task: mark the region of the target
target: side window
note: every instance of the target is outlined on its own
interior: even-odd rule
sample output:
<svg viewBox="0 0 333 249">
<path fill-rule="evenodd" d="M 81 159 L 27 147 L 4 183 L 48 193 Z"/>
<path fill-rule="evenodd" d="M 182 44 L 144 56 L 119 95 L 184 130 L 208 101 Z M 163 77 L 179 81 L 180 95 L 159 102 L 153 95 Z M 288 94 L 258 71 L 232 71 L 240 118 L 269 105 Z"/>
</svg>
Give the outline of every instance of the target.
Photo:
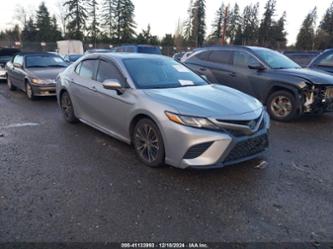
<svg viewBox="0 0 333 249">
<path fill-rule="evenodd" d="M 110 80 L 115 79 L 119 81 L 123 86 L 125 81 L 125 80 L 123 76 L 116 66 L 113 63 L 100 60 L 100 62 L 97 74 L 97 81 L 102 83 L 106 80 Z"/>
<path fill-rule="evenodd" d="M 18 55 L 16 56 L 15 57 L 13 63 L 17 65 L 18 65 L 22 66 L 23 64 L 23 56 Z"/>
<path fill-rule="evenodd" d="M 229 64 L 231 65 L 233 61 L 233 52 L 231 51 L 212 51 L 210 55 L 209 56 L 208 60 L 211 62 L 222 64 Z"/>
<path fill-rule="evenodd" d="M 258 64 L 258 61 L 254 58 L 248 54 L 244 52 L 234 52 L 234 57 L 233 64 L 238 67 L 248 68 L 249 64 Z"/>
<path fill-rule="evenodd" d="M 328 67 L 333 67 L 333 54 L 331 54 L 327 56 L 321 60 L 318 64 L 319 66 Z"/>
<path fill-rule="evenodd" d="M 205 51 L 207 52 L 203 52 L 196 55 L 197 58 L 201 60 L 207 61 L 211 53 L 210 51 Z"/>
<path fill-rule="evenodd" d="M 98 60 L 86 60 L 82 62 L 80 67 L 79 74 L 82 77 L 88 79 L 94 79 L 94 75 L 96 71 L 97 65 Z"/>
</svg>

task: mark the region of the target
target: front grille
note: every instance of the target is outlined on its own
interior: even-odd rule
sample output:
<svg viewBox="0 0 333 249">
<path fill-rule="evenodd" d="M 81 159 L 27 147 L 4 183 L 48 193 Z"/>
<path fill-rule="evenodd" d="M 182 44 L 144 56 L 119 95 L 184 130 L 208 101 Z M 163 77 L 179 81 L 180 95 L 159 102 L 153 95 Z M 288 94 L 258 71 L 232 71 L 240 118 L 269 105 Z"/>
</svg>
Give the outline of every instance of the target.
<svg viewBox="0 0 333 249">
<path fill-rule="evenodd" d="M 212 142 L 207 142 L 209 143 L 204 143 L 193 146 L 187 151 L 183 158 L 186 159 L 193 159 L 198 157 L 202 155 L 212 144 Z"/>
<path fill-rule="evenodd" d="M 235 146 L 231 151 L 225 160 L 224 163 L 235 161 L 244 158 L 253 156 L 259 153 L 264 151 L 268 146 L 268 138 L 266 134 L 260 136 L 243 141 L 239 142 Z"/>
<path fill-rule="evenodd" d="M 226 128 L 222 128 L 231 135 L 235 137 L 239 137 L 248 136 L 248 133 L 245 132 L 247 131 L 234 129 L 230 128 L 228 128 L 224 127 Z M 264 117 L 261 121 L 259 128 L 257 132 L 263 129 L 264 127 L 265 129 L 265 121 Z M 242 122 L 247 122 L 248 125 L 249 121 L 244 121 Z M 255 121 L 257 122 L 260 120 L 258 119 Z"/>
</svg>

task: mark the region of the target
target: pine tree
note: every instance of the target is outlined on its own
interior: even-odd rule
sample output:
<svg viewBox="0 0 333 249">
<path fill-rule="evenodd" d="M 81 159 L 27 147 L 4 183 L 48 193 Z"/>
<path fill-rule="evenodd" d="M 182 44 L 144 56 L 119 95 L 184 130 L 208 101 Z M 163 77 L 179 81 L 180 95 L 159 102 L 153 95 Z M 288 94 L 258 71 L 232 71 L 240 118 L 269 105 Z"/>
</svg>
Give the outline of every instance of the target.
<svg viewBox="0 0 333 249">
<path fill-rule="evenodd" d="M 86 1 L 87 0 L 67 0 L 64 4 L 64 6 L 68 8 L 68 13 L 65 18 L 68 23 L 67 26 L 67 35 L 69 38 L 82 40 L 84 35 L 83 32 L 85 30 L 86 26 L 86 20 L 88 16 L 87 12 Z"/>
<path fill-rule="evenodd" d="M 100 31 L 99 28 L 99 24 L 97 14 L 98 8 L 98 4 L 96 0 L 90 0 L 88 4 L 88 12 L 91 22 L 90 20 L 90 24 L 88 28 L 88 35 L 90 35 L 90 41 L 96 45 L 97 39 L 98 39 L 98 35 Z"/>
<path fill-rule="evenodd" d="M 257 45 L 258 41 L 259 21 L 258 15 L 259 11 L 259 3 L 253 5 L 252 4 L 245 7 L 243 12 L 242 29 L 242 36 L 238 31 L 238 35 L 237 39 L 239 44 L 248 45 Z"/>
<path fill-rule="evenodd" d="M 192 0 L 191 1 L 190 7 L 188 11 L 189 16 L 188 19 L 185 24 L 185 30 L 184 35 L 188 42 L 192 45 L 198 47 L 202 46 L 205 38 L 206 32 L 206 25 L 205 21 L 206 13 L 206 4 L 205 0 L 196 0 L 192 1 Z"/>
<path fill-rule="evenodd" d="M 324 49 L 328 48 L 333 47 L 333 2 L 327 10 L 320 24 L 315 37 L 315 48 L 318 49 Z"/>
<path fill-rule="evenodd" d="M 37 37 L 38 40 L 41 41 L 51 41 L 52 39 L 51 20 L 49 12 L 44 2 L 42 2 L 39 7 L 36 13 L 36 28 L 38 32 Z"/>
<path fill-rule="evenodd" d="M 36 41 L 37 39 L 37 32 L 35 24 L 32 17 L 29 17 L 29 18 L 26 24 L 23 28 L 22 33 L 22 40 L 25 41 Z"/>
<path fill-rule="evenodd" d="M 133 41 L 135 36 L 135 32 L 136 24 L 134 20 L 134 13 L 135 7 L 131 0 L 117 0 L 115 8 L 115 15 L 114 13 L 115 21 L 115 37 L 116 41 L 118 44 L 125 43 L 129 43 Z"/>
<path fill-rule="evenodd" d="M 234 6 L 234 7 L 230 13 L 229 25 L 228 26 L 226 33 L 228 39 L 230 44 L 234 44 L 235 38 L 236 38 L 236 34 L 239 29 L 239 27 L 241 24 L 241 17 L 239 13 L 240 11 L 240 9 L 237 3 Z"/>
<path fill-rule="evenodd" d="M 317 8 L 315 8 L 309 13 L 308 13 L 303 22 L 297 37 L 296 47 L 297 49 L 306 50 L 311 50 L 314 48 L 315 32 L 315 27 L 317 15 Z"/>
<path fill-rule="evenodd" d="M 272 37 L 270 46 L 275 49 L 280 50 L 285 49 L 286 47 L 287 40 L 286 35 L 287 37 L 287 33 L 285 30 L 286 16 L 286 12 L 283 13 L 283 14 L 277 22 L 273 22 L 272 31 L 273 36 Z"/>
<path fill-rule="evenodd" d="M 111 40 L 114 35 L 114 24 L 115 20 L 114 19 L 115 9 L 117 5 L 117 0 L 103 0 L 102 5 L 101 14 L 102 12 L 102 20 L 104 20 L 104 22 L 102 24 L 103 28 L 105 29 L 106 33 L 110 40 Z"/>
<path fill-rule="evenodd" d="M 259 45 L 264 46 L 269 46 L 270 42 L 271 42 L 271 38 L 273 34 L 272 27 L 273 23 L 273 19 L 276 9 L 276 0 L 268 0 L 268 2 L 266 3 L 264 15 L 260 25 L 259 32 Z"/>
<path fill-rule="evenodd" d="M 225 7 L 223 2 L 221 6 L 217 11 L 216 13 L 216 17 L 212 25 L 212 29 L 213 31 L 211 35 L 210 34 L 210 38 L 217 41 L 217 40 L 221 39 L 222 35 L 222 27 L 224 16 L 224 11 Z"/>
<path fill-rule="evenodd" d="M 62 34 L 58 27 L 58 25 L 57 20 L 55 15 L 53 15 L 51 19 L 51 29 L 52 39 L 50 39 L 54 42 L 58 41 L 62 39 Z"/>
</svg>

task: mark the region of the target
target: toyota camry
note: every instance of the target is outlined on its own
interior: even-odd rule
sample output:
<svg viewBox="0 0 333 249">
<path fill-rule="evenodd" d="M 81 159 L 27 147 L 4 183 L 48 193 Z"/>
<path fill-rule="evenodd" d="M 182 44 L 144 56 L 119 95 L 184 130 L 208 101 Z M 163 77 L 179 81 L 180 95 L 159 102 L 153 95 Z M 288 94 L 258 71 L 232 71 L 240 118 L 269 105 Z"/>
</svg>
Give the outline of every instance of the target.
<svg viewBox="0 0 333 249">
<path fill-rule="evenodd" d="M 58 76 L 56 86 L 58 101 L 66 121 L 73 123 L 80 121 L 124 142 L 133 145 L 137 155 L 145 164 L 151 167 L 158 167 L 166 164 L 182 168 L 205 168 L 220 167 L 256 158 L 264 152 L 268 146 L 269 117 L 263 106 L 257 99 L 225 86 L 210 84 L 203 78 L 193 72 L 186 67 L 170 58 L 158 55 L 111 53 L 104 54 L 91 54 L 85 56 L 73 64 Z"/>
</svg>

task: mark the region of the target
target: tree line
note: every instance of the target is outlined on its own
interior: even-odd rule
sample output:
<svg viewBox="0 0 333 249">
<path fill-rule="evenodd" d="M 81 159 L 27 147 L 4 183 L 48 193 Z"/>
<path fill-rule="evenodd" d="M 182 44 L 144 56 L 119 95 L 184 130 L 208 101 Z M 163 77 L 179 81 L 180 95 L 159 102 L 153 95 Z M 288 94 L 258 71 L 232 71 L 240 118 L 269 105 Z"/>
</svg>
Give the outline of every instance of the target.
<svg viewBox="0 0 333 249">
<path fill-rule="evenodd" d="M 152 34 L 150 25 L 137 34 L 136 30 L 137 26 L 135 19 L 135 7 L 132 0 L 62 0 L 60 16 L 51 15 L 43 1 L 34 13 L 28 16 L 24 10 L 19 11 L 18 16 L 22 25 L 17 25 L 13 28 L 5 30 L 0 32 L 0 40 L 5 38 L 19 41 L 54 42 L 61 39 L 78 39 L 91 44 L 104 43 L 114 44 L 135 43 L 159 45 L 181 48 L 188 47 L 198 47 L 215 44 L 256 45 L 280 50 L 287 48 L 287 33 L 285 29 L 287 16 L 285 11 L 280 17 L 276 13 L 277 0 L 267 0 L 262 16 L 259 16 L 259 3 L 252 3 L 241 9 L 237 3 L 231 6 L 223 1 L 216 13 L 212 24 L 206 25 L 206 0 L 191 0 L 187 13 L 186 21 L 179 21 L 174 34 L 167 34 L 161 39 L 157 36 Z M 317 11 L 316 7 L 306 15 L 298 34 L 295 48 L 305 50 L 324 49 L 333 46 L 333 2 L 317 27 Z"/>
</svg>

